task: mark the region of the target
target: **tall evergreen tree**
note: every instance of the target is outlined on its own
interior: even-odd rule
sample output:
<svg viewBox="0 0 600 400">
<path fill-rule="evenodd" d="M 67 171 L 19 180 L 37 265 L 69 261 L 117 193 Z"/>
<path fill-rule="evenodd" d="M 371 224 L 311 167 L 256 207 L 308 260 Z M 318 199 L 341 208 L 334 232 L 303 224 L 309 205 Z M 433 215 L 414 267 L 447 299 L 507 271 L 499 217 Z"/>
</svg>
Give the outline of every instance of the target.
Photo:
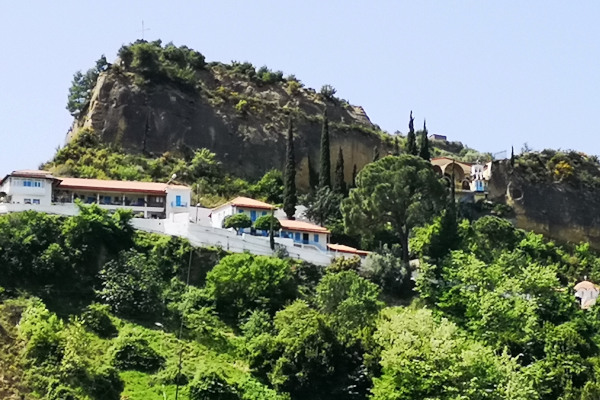
<svg viewBox="0 0 600 400">
<path fill-rule="evenodd" d="M 344 161 L 342 147 L 339 148 L 338 158 L 336 163 L 335 172 L 334 188 L 334 192 L 344 195 L 346 194 L 346 184 L 344 178 Z"/>
<path fill-rule="evenodd" d="M 374 146 L 373 151 L 373 156 L 372 160 L 373 162 L 377 161 L 380 157 L 380 155 L 379 150 L 377 146 Z"/>
<path fill-rule="evenodd" d="M 514 161 L 515 157 L 514 156 L 514 146 L 511 146 L 511 154 L 510 161 L 511 167 L 514 167 Z"/>
<path fill-rule="evenodd" d="M 409 128 L 409 130 L 406 139 L 406 152 L 411 155 L 418 155 L 417 143 L 416 142 L 416 137 L 414 129 L 414 119 L 412 115 L 412 110 L 410 113 Z"/>
<path fill-rule="evenodd" d="M 320 158 L 319 184 L 319 188 L 327 187 L 331 188 L 330 157 L 329 132 L 327 110 L 328 109 L 324 108 L 323 117 L 323 121 L 321 137 Z"/>
<path fill-rule="evenodd" d="M 426 122 L 424 121 L 423 131 L 422 131 L 420 144 L 419 155 L 419 156 L 425 160 L 430 161 L 431 157 L 429 146 L 428 132 L 426 126 Z"/>
<path fill-rule="evenodd" d="M 293 131 L 293 123 L 290 117 L 287 136 L 286 157 L 286 161 L 284 181 L 284 188 L 283 209 L 289 219 L 293 219 L 295 212 L 297 200 L 295 176 L 296 175 L 294 150 Z"/>
<path fill-rule="evenodd" d="M 350 187 L 352 188 L 356 187 L 357 168 L 357 166 L 355 163 L 353 167 L 352 178 L 351 185 Z"/>
<path fill-rule="evenodd" d="M 400 155 L 401 152 L 400 147 L 399 138 L 397 135 L 394 139 L 394 148 L 393 155 L 396 156 Z"/>
</svg>

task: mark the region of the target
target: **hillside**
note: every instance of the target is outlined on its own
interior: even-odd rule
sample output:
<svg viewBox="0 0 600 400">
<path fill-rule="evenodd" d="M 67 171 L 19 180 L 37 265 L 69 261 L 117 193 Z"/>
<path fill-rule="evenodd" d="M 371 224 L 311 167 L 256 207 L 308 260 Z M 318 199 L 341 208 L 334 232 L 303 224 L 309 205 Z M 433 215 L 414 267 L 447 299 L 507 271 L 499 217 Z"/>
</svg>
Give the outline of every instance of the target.
<svg viewBox="0 0 600 400">
<path fill-rule="evenodd" d="M 335 89 L 326 84 L 318 91 L 306 87 L 293 75 L 284 77 L 282 71 L 273 71 L 265 67 L 258 68 L 247 62 L 226 64 L 218 62 L 206 63 L 202 54 L 184 46 L 164 45 L 159 41 L 151 42 L 139 41 L 121 48 L 115 62 L 109 65 L 103 57 L 95 68 L 84 75 L 76 74 L 70 97 L 69 108 L 76 118 L 68 137 L 70 142 L 82 128 L 90 128 L 98 134 L 102 142 L 119 146 L 126 152 L 157 158 L 166 152 L 178 153 L 205 148 L 216 154 L 227 173 L 248 180 L 257 180 L 271 168 L 282 169 L 285 161 L 285 137 L 290 116 L 294 124 L 298 187 L 308 189 L 311 170 L 318 171 L 319 151 L 323 112 L 326 108 L 330 129 L 331 163 L 335 163 L 338 148 L 342 149 L 345 162 L 344 174 L 346 181 L 350 181 L 355 167 L 359 170 L 373 159 L 374 149 L 382 155 L 399 152 L 403 146 L 404 137 L 383 132 L 371 122 L 364 109 L 337 97 Z M 438 142 L 433 154 L 453 154 L 473 160 L 488 157 L 466 148 L 458 142 L 448 143 Z M 407 115 L 400 118 L 402 127 L 408 123 Z"/>
</svg>

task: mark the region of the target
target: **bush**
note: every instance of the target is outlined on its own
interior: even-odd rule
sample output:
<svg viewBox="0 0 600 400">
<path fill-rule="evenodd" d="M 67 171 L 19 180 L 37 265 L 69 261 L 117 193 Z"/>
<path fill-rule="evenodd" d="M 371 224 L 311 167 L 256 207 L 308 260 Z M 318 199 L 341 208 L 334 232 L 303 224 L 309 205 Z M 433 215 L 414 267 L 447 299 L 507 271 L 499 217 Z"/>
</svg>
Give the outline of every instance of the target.
<svg viewBox="0 0 600 400">
<path fill-rule="evenodd" d="M 200 374 L 195 378 L 189 386 L 190 400 L 241 400 L 241 398 L 236 387 L 228 383 L 224 377 L 216 372 L 212 371 L 211 372 Z"/>
<path fill-rule="evenodd" d="M 328 84 L 326 84 L 321 87 L 320 92 L 320 93 L 325 99 L 330 100 L 335 100 L 334 96 L 337 91 L 334 87 Z"/>
<path fill-rule="evenodd" d="M 60 334 L 64 328 L 63 322 L 53 313 L 49 312 L 41 301 L 34 301 L 23 313 L 19 325 L 19 332 L 27 341 L 25 348 L 25 354 L 27 358 L 32 359 L 35 364 L 41 364 L 47 362 L 52 363 L 56 363 L 63 357 L 63 345 Z"/>
<path fill-rule="evenodd" d="M 242 99 L 235 105 L 235 109 L 239 114 L 244 115 L 246 114 L 249 108 L 248 100 Z"/>
<path fill-rule="evenodd" d="M 278 231 L 281 229 L 281 225 L 279 221 L 276 217 L 269 215 L 258 217 L 254 223 L 255 229 L 260 230 L 266 231 L 270 231 L 271 227 L 271 222 L 273 227 L 273 231 Z"/>
<path fill-rule="evenodd" d="M 329 272 L 333 272 L 333 273 L 337 272 L 346 271 L 358 271 L 361 266 L 361 258 L 356 255 L 351 257 L 345 257 L 343 256 L 334 258 L 331 263 L 327 268 Z"/>
<path fill-rule="evenodd" d="M 132 250 L 120 253 L 117 260 L 110 261 L 100 272 L 103 288 L 98 293 L 101 299 L 110 305 L 111 309 L 116 313 L 125 317 L 150 317 L 159 311 L 161 307 L 161 294 L 163 282 L 156 260 L 138 252 Z"/>
<path fill-rule="evenodd" d="M 240 212 L 239 214 L 232 215 L 225 218 L 223 222 L 223 228 L 227 229 L 232 228 L 239 232 L 240 229 L 248 228 L 252 226 L 252 222 L 249 216 Z"/>
<path fill-rule="evenodd" d="M 296 297 L 296 287 L 289 262 L 275 258 L 263 256 L 256 256 L 249 254 L 235 254 L 226 257 L 208 273 L 206 280 L 206 290 L 215 300 L 217 311 L 230 317 L 237 318 L 239 314 L 257 309 L 262 309 L 268 312 L 273 313 L 279 309 L 288 301 Z"/>
<path fill-rule="evenodd" d="M 90 384 L 90 392 L 95 398 L 105 400 L 118 400 L 122 397 L 120 395 L 124 388 L 124 384 L 119 375 L 118 371 L 114 368 L 110 366 L 102 366 L 93 374 L 91 383 Z"/>
<path fill-rule="evenodd" d="M 126 336 L 117 338 L 112 350 L 113 356 L 113 365 L 120 370 L 135 370 L 145 372 L 155 372 L 164 365 L 165 359 L 152 349 L 146 339 L 139 337 Z"/>
<path fill-rule="evenodd" d="M 82 315 L 81 319 L 84 327 L 103 338 L 109 338 L 114 336 L 118 333 L 109 315 L 109 306 L 95 303 L 88 306 Z"/>
</svg>

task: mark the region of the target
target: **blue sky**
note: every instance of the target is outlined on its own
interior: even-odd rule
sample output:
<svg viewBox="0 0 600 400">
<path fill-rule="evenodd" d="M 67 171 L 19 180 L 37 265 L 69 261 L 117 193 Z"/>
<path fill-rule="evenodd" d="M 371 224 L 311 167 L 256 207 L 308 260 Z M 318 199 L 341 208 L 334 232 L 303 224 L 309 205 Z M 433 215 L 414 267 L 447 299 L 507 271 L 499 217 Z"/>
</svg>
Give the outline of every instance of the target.
<svg viewBox="0 0 600 400">
<path fill-rule="evenodd" d="M 320 88 L 324 84 L 334 85 L 339 96 L 364 107 L 373 122 L 390 132 L 407 130 L 409 110 L 413 110 L 418 127 L 426 117 L 429 131 L 445 135 L 482 151 L 519 150 L 526 141 L 533 149 L 552 148 L 574 149 L 600 155 L 599 133 L 600 85 L 598 66 L 600 51 L 600 1 L 412 1 L 315 1 L 110 1 L 96 2 L 71 0 L 58 2 L 38 1 L 10 1 L 0 2 L 0 34 L 3 40 L 0 68 L 0 135 L 2 147 L 0 174 L 23 168 L 35 168 L 42 162 L 51 158 L 57 146 L 62 144 L 72 119 L 64 107 L 73 72 L 89 68 L 102 53 L 112 61 L 119 47 L 140 37 L 142 19 L 150 30 L 145 33 L 146 39 L 186 45 L 202 52 L 209 61 L 247 61 L 298 76 L 308 87 Z"/>
</svg>

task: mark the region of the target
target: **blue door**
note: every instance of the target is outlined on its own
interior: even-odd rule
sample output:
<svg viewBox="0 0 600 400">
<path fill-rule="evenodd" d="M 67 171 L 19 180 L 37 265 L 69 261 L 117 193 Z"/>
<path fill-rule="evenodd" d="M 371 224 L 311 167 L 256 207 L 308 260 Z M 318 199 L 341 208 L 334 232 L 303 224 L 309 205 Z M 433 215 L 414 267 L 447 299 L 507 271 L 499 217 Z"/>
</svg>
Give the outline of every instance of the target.
<svg viewBox="0 0 600 400">
<path fill-rule="evenodd" d="M 182 196 L 178 195 L 176 197 L 176 206 L 179 207 L 181 206 L 181 197 Z"/>
<path fill-rule="evenodd" d="M 301 240 L 301 234 L 297 232 L 295 234 L 295 241 L 300 242 Z"/>
<path fill-rule="evenodd" d="M 251 220 L 253 223 L 256 219 L 257 215 L 256 216 L 256 212 L 255 210 L 251 210 L 250 215 L 251 213 L 250 217 L 251 215 Z"/>
</svg>

